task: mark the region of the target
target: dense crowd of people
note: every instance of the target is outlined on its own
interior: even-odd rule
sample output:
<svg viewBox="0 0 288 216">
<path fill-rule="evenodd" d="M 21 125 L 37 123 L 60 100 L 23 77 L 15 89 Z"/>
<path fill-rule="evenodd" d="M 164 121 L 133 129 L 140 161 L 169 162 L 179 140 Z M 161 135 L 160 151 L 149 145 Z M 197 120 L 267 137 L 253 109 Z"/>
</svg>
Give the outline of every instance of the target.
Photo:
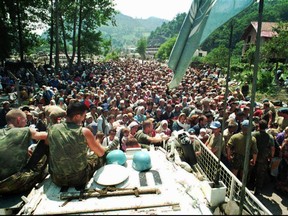
<svg viewBox="0 0 288 216">
<path fill-rule="evenodd" d="M 16 184 L 15 174 L 19 179 L 19 173 L 27 178 L 27 172 L 34 173 L 44 169 L 39 164 L 49 164 L 49 172 L 54 183 L 60 186 L 72 186 L 81 187 L 85 185 L 97 168 L 105 163 L 105 156 L 110 150 L 119 149 L 125 152 L 127 148 L 136 147 L 149 148 L 151 144 L 160 146 L 169 139 L 173 132 L 183 130 L 188 132 L 192 138 L 196 136 L 240 179 L 242 175 L 245 155 L 245 145 L 249 123 L 250 108 L 253 112 L 249 185 L 258 195 L 265 184 L 265 179 L 268 175 L 276 179 L 275 188 L 288 193 L 288 109 L 285 105 L 277 106 L 267 99 L 256 103 L 251 107 L 250 98 L 249 83 L 244 83 L 240 86 L 235 82 L 230 81 L 228 97 L 224 108 L 225 82 L 225 75 L 220 73 L 222 69 L 215 67 L 203 66 L 199 68 L 189 68 L 179 86 L 173 89 L 168 89 L 168 84 L 173 76 L 173 72 L 165 65 L 155 61 L 140 62 L 136 60 L 127 59 L 102 63 L 89 63 L 71 68 L 61 68 L 61 72 L 56 72 L 50 67 L 39 67 L 30 74 L 22 70 L 15 74 L 20 77 L 26 77 L 20 87 L 19 100 L 24 103 L 18 108 L 13 108 L 8 100 L 3 102 L 0 117 L 1 136 L 0 143 L 0 194 L 13 193 L 19 192 L 20 185 L 11 188 L 11 183 Z M 3 67 L 0 71 L 1 76 L 2 92 L 7 94 L 15 91 L 15 83 Z M 15 128 L 21 127 L 25 133 L 20 136 Z M 41 180 L 44 176 L 37 173 L 37 181 Z M 34 151 L 30 150 L 33 144 L 38 143 Z M 224 132 L 222 130 L 223 117 L 225 119 Z M 34 76 L 34 87 L 29 76 Z M 11 160 L 17 156 L 17 164 Z M 21 146 L 16 140 L 22 140 Z M 25 152 L 29 147 L 29 155 Z M 26 124 L 19 124 L 20 120 Z"/>
</svg>

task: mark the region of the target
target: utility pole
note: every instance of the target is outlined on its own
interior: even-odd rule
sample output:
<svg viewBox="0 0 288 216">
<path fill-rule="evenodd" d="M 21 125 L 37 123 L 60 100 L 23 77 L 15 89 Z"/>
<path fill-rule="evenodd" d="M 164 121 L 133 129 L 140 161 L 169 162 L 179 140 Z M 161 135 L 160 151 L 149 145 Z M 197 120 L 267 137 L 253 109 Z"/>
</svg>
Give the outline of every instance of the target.
<svg viewBox="0 0 288 216">
<path fill-rule="evenodd" d="M 251 141 L 252 123 L 253 111 L 255 100 L 256 91 L 257 77 L 260 55 L 260 40 L 261 32 L 262 20 L 262 16 L 264 4 L 264 0 L 260 0 L 259 3 L 258 24 L 256 38 L 256 50 L 254 55 L 255 59 L 254 61 L 253 80 L 252 89 L 251 100 L 249 116 L 249 123 L 248 134 L 246 140 L 246 148 L 245 155 L 243 172 L 242 185 L 240 196 L 240 200 L 239 215 L 242 215 L 244 200 L 246 191 L 245 193 L 248 174 L 249 157 L 250 155 Z"/>
</svg>

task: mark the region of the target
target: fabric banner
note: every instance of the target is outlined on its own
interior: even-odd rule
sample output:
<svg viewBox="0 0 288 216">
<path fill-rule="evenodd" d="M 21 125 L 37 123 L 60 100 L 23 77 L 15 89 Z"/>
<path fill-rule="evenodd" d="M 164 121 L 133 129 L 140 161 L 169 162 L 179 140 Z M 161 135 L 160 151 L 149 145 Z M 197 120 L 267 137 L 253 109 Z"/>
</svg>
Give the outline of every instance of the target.
<svg viewBox="0 0 288 216">
<path fill-rule="evenodd" d="M 174 72 L 172 81 L 169 84 L 169 89 L 174 88 L 178 86 L 186 72 L 187 69 L 192 61 L 192 57 L 196 50 L 207 38 L 212 32 L 242 11 L 254 2 L 254 0 L 193 0 L 189 11 L 182 25 L 178 36 L 170 55 L 168 63 L 168 67 Z"/>
</svg>

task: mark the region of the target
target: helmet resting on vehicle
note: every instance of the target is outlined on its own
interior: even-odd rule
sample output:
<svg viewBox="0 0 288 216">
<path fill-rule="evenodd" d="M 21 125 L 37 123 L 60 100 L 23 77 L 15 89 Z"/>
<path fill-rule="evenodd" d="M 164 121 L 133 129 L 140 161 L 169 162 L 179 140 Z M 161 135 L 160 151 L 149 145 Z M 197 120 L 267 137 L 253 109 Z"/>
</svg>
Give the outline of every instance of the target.
<svg viewBox="0 0 288 216">
<path fill-rule="evenodd" d="M 132 166 L 135 170 L 140 171 L 145 171 L 151 169 L 152 165 L 151 164 L 151 158 L 148 152 L 141 151 L 137 151 L 139 152 L 134 153 L 133 158 Z"/>
<path fill-rule="evenodd" d="M 106 163 L 109 164 L 113 164 L 124 165 L 126 162 L 127 158 L 124 152 L 120 150 L 116 149 L 117 150 L 113 150 L 107 154 L 106 159 Z"/>
</svg>

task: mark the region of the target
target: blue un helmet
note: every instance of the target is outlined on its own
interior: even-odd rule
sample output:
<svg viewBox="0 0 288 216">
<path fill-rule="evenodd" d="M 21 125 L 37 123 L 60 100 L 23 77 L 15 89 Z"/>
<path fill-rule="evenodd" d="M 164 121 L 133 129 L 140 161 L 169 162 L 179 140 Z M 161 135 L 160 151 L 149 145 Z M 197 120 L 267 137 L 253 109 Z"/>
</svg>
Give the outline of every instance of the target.
<svg viewBox="0 0 288 216">
<path fill-rule="evenodd" d="M 140 171 L 145 171 L 151 169 L 152 165 L 151 164 L 151 158 L 148 152 L 140 151 L 134 153 L 133 158 L 132 166 L 135 170 Z"/>
<path fill-rule="evenodd" d="M 116 149 L 118 150 L 113 150 L 107 154 L 106 159 L 106 163 L 109 164 L 113 164 L 124 165 L 126 162 L 127 158 L 124 152 L 120 150 Z"/>
</svg>

